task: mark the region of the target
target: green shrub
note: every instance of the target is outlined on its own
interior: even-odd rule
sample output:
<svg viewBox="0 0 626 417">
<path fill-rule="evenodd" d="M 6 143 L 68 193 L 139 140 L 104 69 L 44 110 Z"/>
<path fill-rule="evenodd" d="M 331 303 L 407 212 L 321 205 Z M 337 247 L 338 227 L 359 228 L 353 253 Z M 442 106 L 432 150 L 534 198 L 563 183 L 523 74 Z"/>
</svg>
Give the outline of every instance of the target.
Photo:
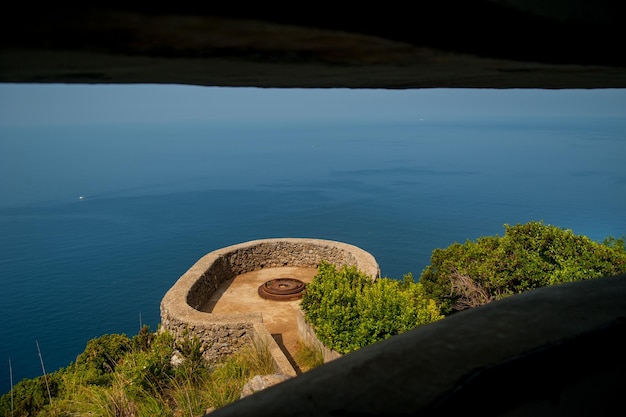
<svg viewBox="0 0 626 417">
<path fill-rule="evenodd" d="M 626 272 L 626 252 L 623 239 L 607 238 L 604 243 L 597 243 L 585 236 L 575 235 L 572 231 L 538 222 L 530 222 L 514 226 L 504 225 L 505 233 L 503 237 L 495 236 L 482 237 L 474 241 L 467 241 L 463 244 L 455 243 L 444 249 L 434 249 L 431 258 L 431 263 L 422 273 L 419 282 L 423 284 L 428 296 L 436 300 L 446 315 L 495 300 L 544 286 L 614 275 Z"/>
<path fill-rule="evenodd" d="M 382 278 L 375 280 L 354 268 L 346 266 L 339 270 L 332 264 L 323 261 L 318 268 L 318 273 L 312 282 L 308 284 L 301 303 L 307 321 L 312 324 L 320 341 L 330 348 L 344 354 L 424 324 L 438 320 L 442 317 L 435 302 L 425 297 L 421 284 L 413 282 L 411 275 L 406 275 L 404 281 Z"/>
<path fill-rule="evenodd" d="M 47 391 L 46 383 L 43 376 L 31 379 L 24 379 L 13 386 L 13 398 L 8 394 L 3 395 L 0 399 L 0 415 L 5 416 L 26 416 L 31 415 L 32 410 L 39 410 L 49 403 L 49 399 Z"/>
<path fill-rule="evenodd" d="M 102 385 L 108 385 L 111 381 L 111 376 L 117 365 L 124 355 L 132 350 L 132 341 L 124 334 L 106 334 L 97 338 L 88 341 L 86 348 L 77 358 L 75 366 L 81 370 L 89 378 L 86 382 L 91 384 Z"/>
<path fill-rule="evenodd" d="M 133 351 L 124 356 L 116 368 L 116 374 L 124 380 L 128 381 L 126 390 L 132 398 L 148 395 L 157 396 L 161 396 L 168 388 L 175 371 L 171 363 L 171 359 L 175 344 L 174 339 L 169 333 L 162 332 L 156 334 L 153 338 L 148 348 Z"/>
</svg>

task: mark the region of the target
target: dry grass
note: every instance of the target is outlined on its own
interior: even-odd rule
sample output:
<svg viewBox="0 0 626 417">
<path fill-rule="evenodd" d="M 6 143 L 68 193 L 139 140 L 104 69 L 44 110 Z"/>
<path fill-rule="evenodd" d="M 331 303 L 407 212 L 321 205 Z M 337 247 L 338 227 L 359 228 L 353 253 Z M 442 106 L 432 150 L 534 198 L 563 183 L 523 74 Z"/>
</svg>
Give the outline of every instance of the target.
<svg viewBox="0 0 626 417">
<path fill-rule="evenodd" d="M 305 372 L 323 364 L 324 360 L 323 354 L 321 350 L 303 342 L 300 340 L 297 346 L 295 355 L 295 359 L 300 369 Z"/>
</svg>

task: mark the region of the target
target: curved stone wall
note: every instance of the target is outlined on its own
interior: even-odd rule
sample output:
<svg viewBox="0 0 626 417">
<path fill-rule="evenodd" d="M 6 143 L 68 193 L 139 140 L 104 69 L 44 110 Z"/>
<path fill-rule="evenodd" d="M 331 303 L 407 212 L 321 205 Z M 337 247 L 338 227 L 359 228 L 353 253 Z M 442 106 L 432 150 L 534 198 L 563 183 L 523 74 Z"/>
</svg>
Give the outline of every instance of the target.
<svg viewBox="0 0 626 417">
<path fill-rule="evenodd" d="M 199 310 L 222 283 L 241 274 L 265 268 L 284 267 L 291 266 L 316 268 L 322 260 L 341 266 L 353 266 L 375 279 L 380 276 L 380 269 L 374 257 L 367 252 L 355 246 L 340 242 L 327 240 L 300 238 L 278 238 L 257 240 L 222 248 L 205 255 L 186 271 L 168 291 L 161 302 L 161 326 L 178 337 L 191 337 L 196 336 L 202 341 L 205 359 L 212 361 L 234 352 L 251 337 L 257 338 L 263 320 L 260 313 L 218 314 L 203 312 Z"/>
</svg>

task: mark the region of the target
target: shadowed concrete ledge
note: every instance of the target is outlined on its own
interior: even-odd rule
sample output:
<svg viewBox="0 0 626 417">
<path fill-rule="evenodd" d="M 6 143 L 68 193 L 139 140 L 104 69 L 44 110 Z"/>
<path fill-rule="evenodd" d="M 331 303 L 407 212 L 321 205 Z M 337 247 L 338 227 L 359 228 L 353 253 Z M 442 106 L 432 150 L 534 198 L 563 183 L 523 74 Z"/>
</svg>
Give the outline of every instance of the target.
<svg viewBox="0 0 626 417">
<path fill-rule="evenodd" d="M 576 0 L 543 2 L 516 0 L 439 0 L 421 1 L 412 8 L 401 2 L 341 7 L 329 2 L 317 2 L 309 7 L 279 3 L 178 2 L 141 6 L 113 1 L 63 4 L 58 2 L 36 4 L 13 2 L 4 6 L 0 19 L 0 82 L 19 83 L 148 83 L 243 87 L 307 88 L 605 88 L 626 87 L 626 58 L 622 44 L 624 4 L 607 0 Z"/>
<path fill-rule="evenodd" d="M 626 276 L 603 278 L 542 288 L 463 312 L 351 353 L 297 377 L 255 394 L 214 412 L 211 416 L 430 416 L 459 414 L 489 416 L 563 416 L 606 415 L 622 406 L 623 376 L 626 370 L 626 343 L 623 339 L 626 332 Z"/>
</svg>

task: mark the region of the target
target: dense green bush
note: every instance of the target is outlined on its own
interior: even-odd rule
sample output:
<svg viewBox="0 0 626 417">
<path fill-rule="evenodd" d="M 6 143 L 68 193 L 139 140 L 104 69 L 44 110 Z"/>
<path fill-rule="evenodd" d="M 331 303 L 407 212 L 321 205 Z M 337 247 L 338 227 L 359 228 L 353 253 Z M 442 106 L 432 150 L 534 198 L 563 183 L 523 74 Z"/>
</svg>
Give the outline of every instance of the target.
<svg viewBox="0 0 626 417">
<path fill-rule="evenodd" d="M 386 278 L 373 279 L 355 268 L 346 266 L 338 270 L 334 264 L 323 262 L 318 266 L 318 272 L 313 281 L 307 285 L 301 304 L 306 319 L 314 328 L 319 339 L 328 347 L 340 353 L 347 353 L 419 326 L 442 318 L 436 303 L 425 296 L 421 284 L 414 282 L 410 274 L 402 281 Z"/>
<path fill-rule="evenodd" d="M 111 376 L 116 367 L 118 362 L 123 358 L 125 354 L 131 351 L 132 345 L 131 339 L 124 334 L 106 334 L 88 342 L 86 348 L 77 358 L 75 365 L 86 377 L 86 382 L 90 384 L 101 385 L 106 385 L 111 383 Z"/>
<path fill-rule="evenodd" d="M 602 243 L 595 242 L 583 235 L 575 235 L 572 231 L 534 221 L 514 226 L 504 225 L 505 236 L 487 236 L 463 243 L 455 243 L 444 249 L 434 249 L 431 258 L 431 263 L 422 273 L 419 282 L 423 284 L 426 294 L 437 301 L 445 315 L 515 294 L 545 286 L 580 280 L 616 275 L 626 272 L 626 252 L 623 239 L 608 238 Z"/>
</svg>

